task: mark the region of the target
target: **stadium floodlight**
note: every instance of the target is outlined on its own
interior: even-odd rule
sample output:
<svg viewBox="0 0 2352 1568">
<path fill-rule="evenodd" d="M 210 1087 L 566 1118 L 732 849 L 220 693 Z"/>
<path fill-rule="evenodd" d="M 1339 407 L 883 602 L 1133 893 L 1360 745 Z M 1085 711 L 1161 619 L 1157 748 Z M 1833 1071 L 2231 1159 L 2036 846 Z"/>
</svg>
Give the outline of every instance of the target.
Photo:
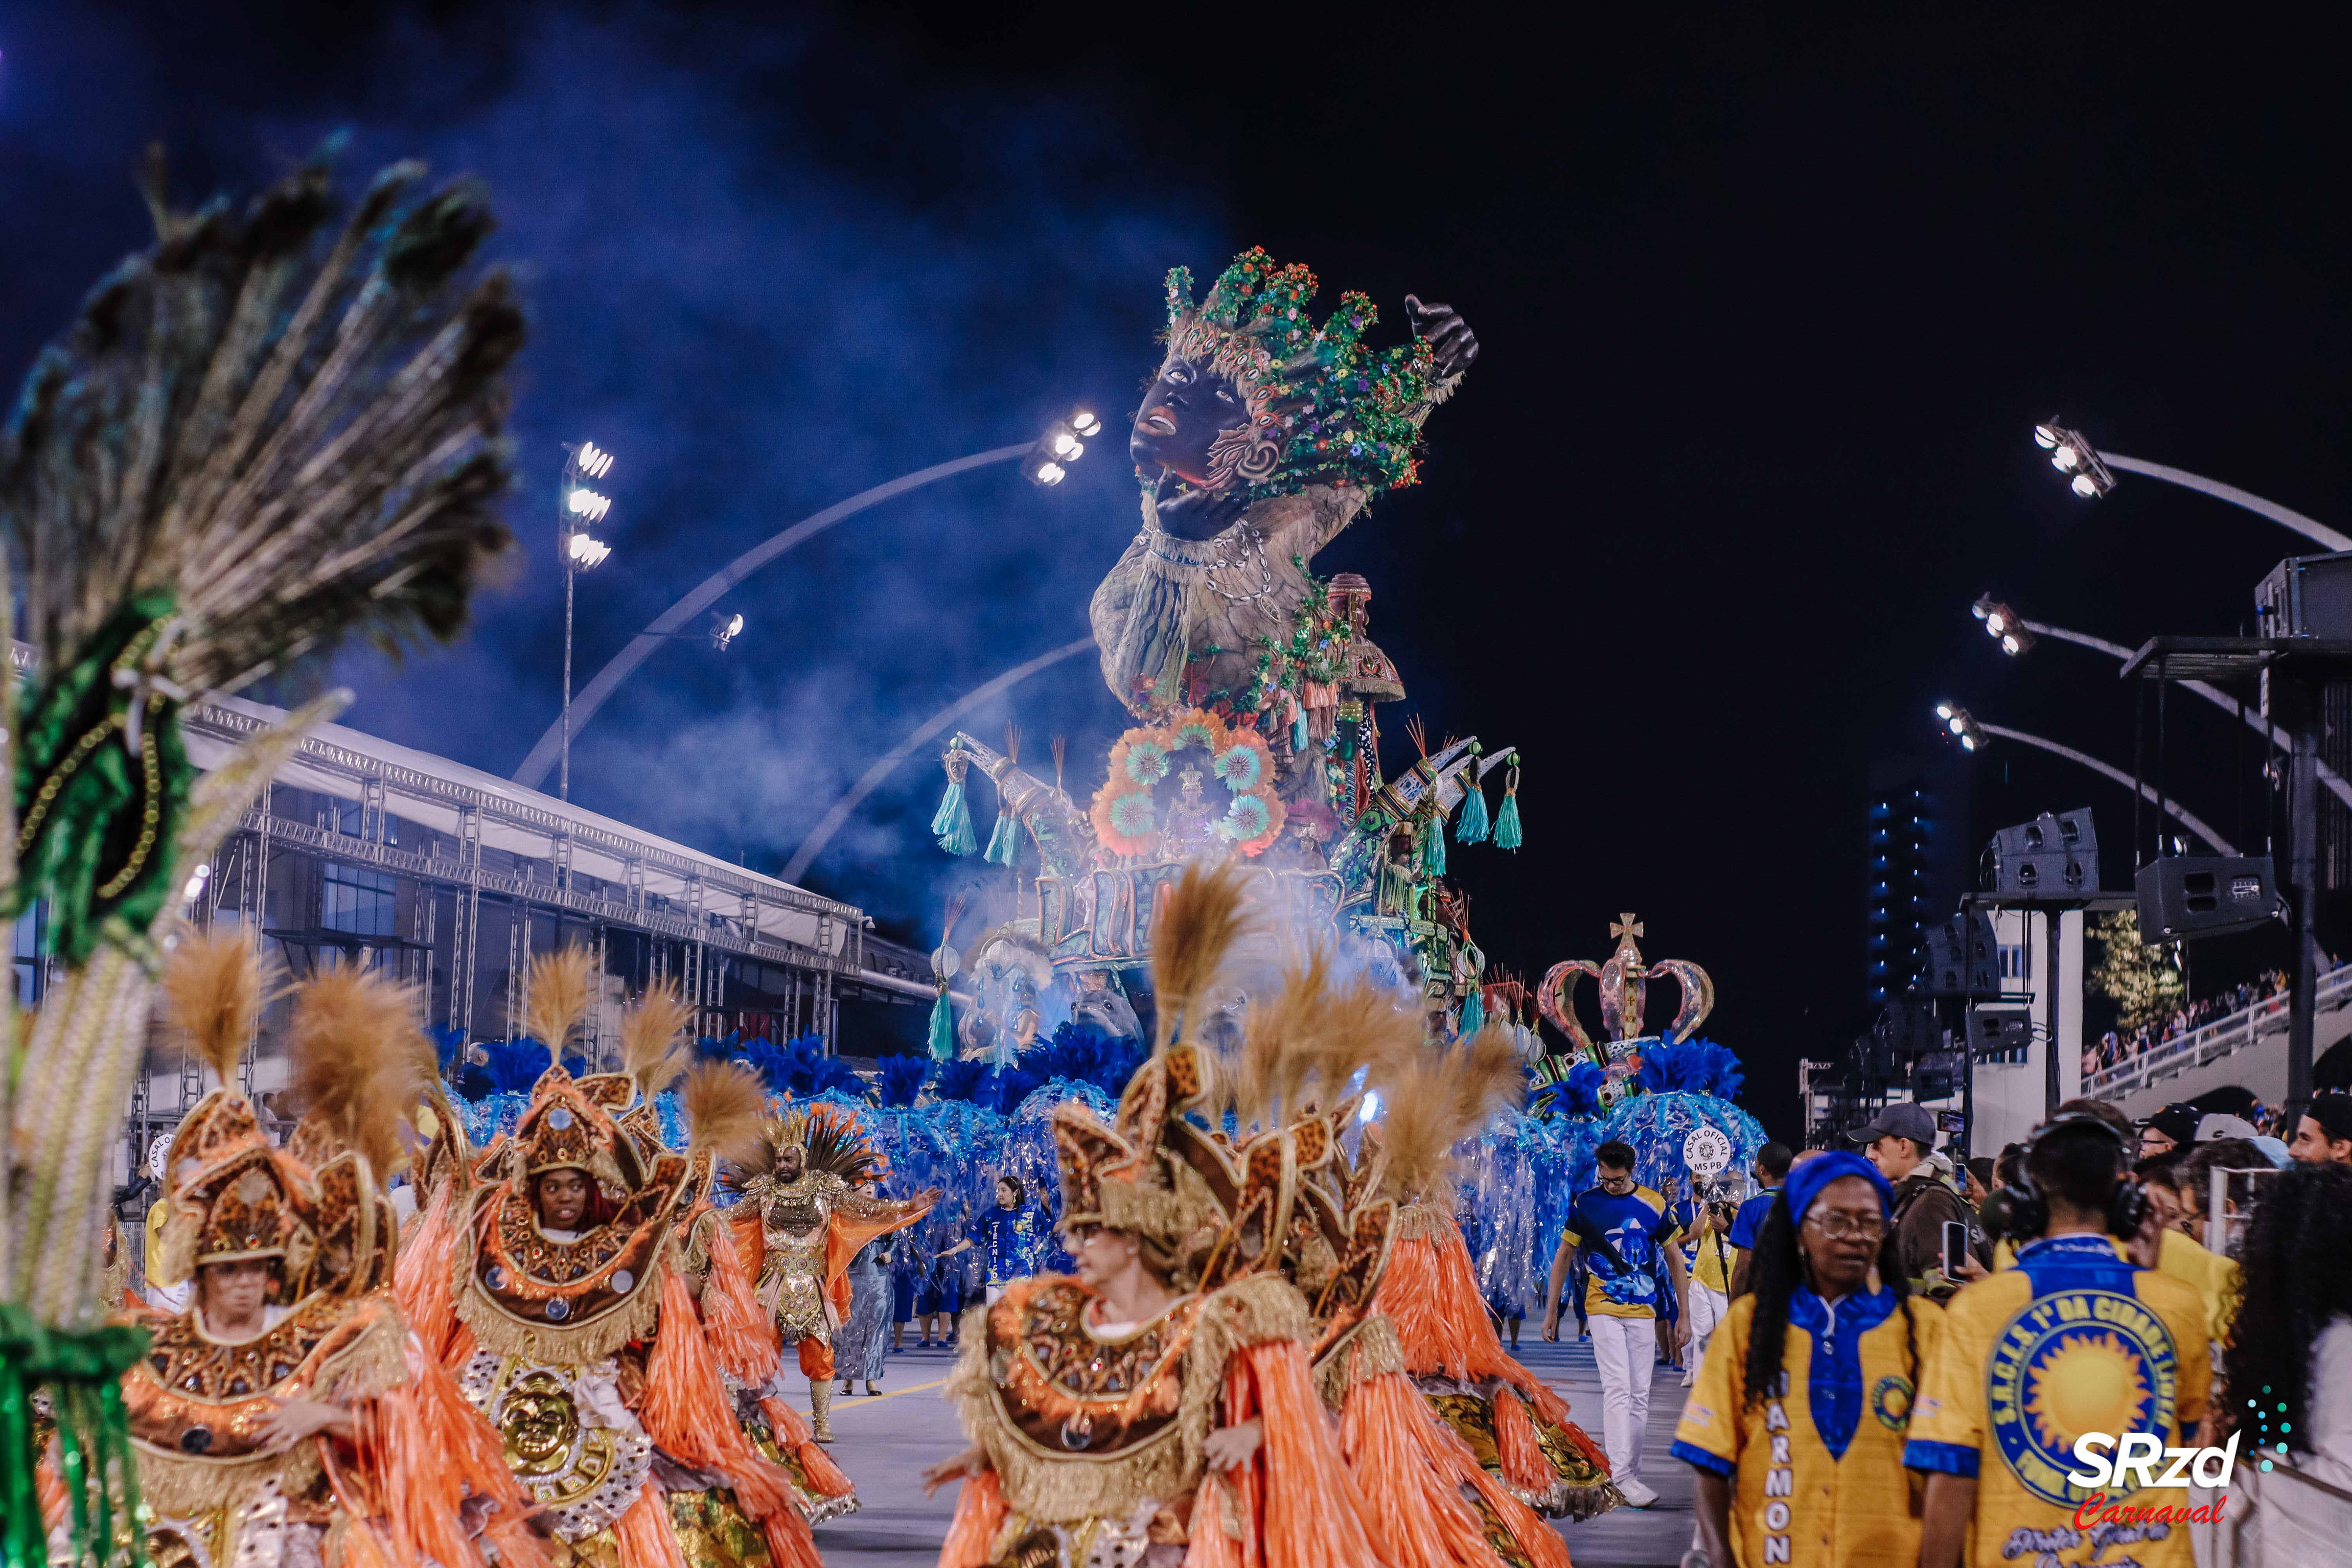
<svg viewBox="0 0 2352 1568">
<path fill-rule="evenodd" d="M 2072 491 L 2084 499 L 2097 499 L 2114 489 L 2116 481 L 2112 472 L 2085 437 L 2052 419 L 2033 427 L 2035 443 L 2051 452 L 2051 461 L 2054 468 L 2068 476 Z"/>
</svg>

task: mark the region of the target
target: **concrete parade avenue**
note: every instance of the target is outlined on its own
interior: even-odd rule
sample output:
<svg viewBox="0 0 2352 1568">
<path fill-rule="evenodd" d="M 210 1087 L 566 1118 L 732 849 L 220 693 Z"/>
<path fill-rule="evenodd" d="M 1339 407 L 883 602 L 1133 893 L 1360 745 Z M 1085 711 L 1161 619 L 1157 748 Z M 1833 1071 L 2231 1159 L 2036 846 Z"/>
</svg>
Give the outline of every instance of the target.
<svg viewBox="0 0 2352 1568">
<path fill-rule="evenodd" d="M 816 1527 L 814 1538 L 826 1563 L 866 1568 L 934 1568 L 955 1505 L 952 1487 L 926 1499 L 918 1479 L 923 1469 L 961 1449 L 965 1439 L 942 1391 L 954 1352 L 916 1349 L 910 1337 L 906 1352 L 891 1355 L 881 1397 L 837 1397 L 832 1414 L 837 1439 L 831 1454 L 856 1484 L 863 1506 L 856 1513 Z M 1655 1368 L 1643 1462 L 1644 1479 L 1661 1496 L 1647 1510 L 1622 1508 L 1588 1523 L 1553 1522 L 1564 1531 L 1576 1568 L 1675 1568 L 1691 1541 L 1694 1486 L 1690 1468 L 1667 1454 L 1685 1396 L 1677 1373 Z M 1601 1427 L 1601 1391 L 1590 1341 L 1574 1340 L 1572 1321 L 1563 1325 L 1561 1343 L 1546 1344 L 1528 1328 L 1517 1349 L 1518 1359 L 1569 1399 L 1575 1421 L 1597 1439 Z M 805 1389 L 795 1394 L 798 1407 L 806 1410 Z"/>
</svg>

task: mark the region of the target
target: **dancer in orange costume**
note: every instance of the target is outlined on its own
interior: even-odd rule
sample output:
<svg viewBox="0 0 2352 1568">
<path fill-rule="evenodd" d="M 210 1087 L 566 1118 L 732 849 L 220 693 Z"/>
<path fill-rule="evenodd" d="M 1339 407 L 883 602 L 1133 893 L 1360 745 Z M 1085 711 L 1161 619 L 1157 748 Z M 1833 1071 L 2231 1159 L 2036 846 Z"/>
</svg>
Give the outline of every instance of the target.
<svg viewBox="0 0 2352 1568">
<path fill-rule="evenodd" d="M 457 1568 L 490 1563 L 544 1568 L 545 1557 L 525 1518 L 530 1507 L 500 1458 L 499 1439 L 407 1327 L 388 1287 L 398 1227 L 376 1177 L 400 1159 L 397 1120 L 430 1073 L 431 1051 L 416 1030 L 407 995 L 367 971 L 332 969 L 299 988 L 292 1020 L 293 1100 L 307 1110 L 284 1151 L 272 1146 L 234 1077 L 268 984 L 257 952 L 243 931 L 184 932 L 163 980 L 173 1008 L 224 1084 L 181 1123 L 167 1154 L 163 1254 L 193 1286 L 189 1309 L 176 1317 L 135 1307 L 129 1320 L 152 1334 L 149 1352 L 122 1382 L 148 1510 L 147 1552 L 158 1565 L 311 1560 L 334 1568 Z"/>
<path fill-rule="evenodd" d="M 1017 1282 L 965 1319 L 961 1363 L 950 1383 L 973 1446 L 928 1473 L 926 1484 L 963 1483 L 940 1568 L 1115 1562 L 1150 1568 L 1372 1568 L 1388 1563 L 1367 1523 L 1371 1506 L 1347 1466 L 1314 1388 L 1309 1306 L 1283 1271 L 1284 1238 L 1299 1195 L 1298 1143 L 1286 1128 L 1237 1151 L 1189 1116 L 1213 1103 L 1211 1055 L 1181 1033 L 1201 1027 L 1217 973 L 1242 926 L 1237 873 L 1188 869 L 1169 898 L 1155 942 L 1154 973 L 1162 1030 L 1157 1051 L 1128 1085 L 1109 1127 L 1074 1103 L 1054 1114 L 1066 1230 L 1079 1272 Z"/>
<path fill-rule="evenodd" d="M 1335 987 L 1328 952 L 1312 953 L 1268 1005 L 1254 1013 L 1232 1106 L 1245 1157 L 1273 1129 L 1285 1128 L 1300 1184 L 1285 1245 L 1284 1267 L 1310 1304 L 1318 1392 L 1339 1424 L 1343 1450 L 1365 1496 L 1381 1501 L 1366 1525 L 1383 1555 L 1399 1568 L 1570 1568 L 1562 1538 L 1506 1486 L 1433 1409 L 1406 1373 L 1395 1327 L 1375 1302 L 1392 1253 L 1397 1207 L 1382 1179 L 1392 1168 L 1444 1167 L 1451 1149 L 1517 1093 L 1517 1054 L 1501 1028 L 1446 1051 L 1427 1042 L 1423 1016 L 1362 979 Z M 1361 1159 L 1350 1161 L 1345 1139 L 1381 1106 L 1389 1109 L 1380 1132 L 1361 1139 Z"/>
<path fill-rule="evenodd" d="M 617 1119 L 637 1097 L 627 1073 L 573 1079 L 558 1065 L 542 1075 L 514 1132 L 482 1155 L 453 1229 L 454 1324 L 439 1325 L 466 1396 L 496 1425 L 519 1479 L 539 1504 L 559 1555 L 576 1568 L 816 1568 L 819 1559 L 788 1475 L 756 1449 L 740 1427 L 677 1251 L 677 1231 L 700 1196 L 693 1178 L 719 1129 L 698 1129 L 688 1154 L 649 1152 Z M 592 962 L 576 947 L 534 961 L 525 1006 L 530 1033 L 560 1052 L 587 1008 Z"/>
<path fill-rule="evenodd" d="M 1495 1331 L 1476 1283 L 1471 1258 L 1453 1212 L 1453 1184 L 1444 1161 L 1389 1161 L 1382 1184 L 1401 1204 L 1396 1246 L 1376 1300 L 1395 1324 L 1406 1370 L 1434 1408 L 1517 1499 L 1542 1514 L 1588 1520 L 1622 1504 L 1604 1454 L 1572 1420 L 1567 1402 L 1507 1352 Z M 1399 1085 L 1391 1112 L 1422 1098 L 1415 1087 Z"/>
<path fill-rule="evenodd" d="M 730 1412 L 761 1453 L 790 1475 L 797 1510 L 813 1526 L 854 1511 L 859 1505 L 854 1484 L 815 1441 L 807 1423 L 767 1391 L 779 1365 L 779 1345 L 772 1321 L 761 1308 L 727 1215 L 714 1202 L 721 1162 L 756 1161 L 764 1146 L 765 1089 L 759 1076 L 739 1063 L 706 1063 L 685 1072 L 678 1097 L 689 1128 L 688 1203 L 674 1231 L 680 1259 L 731 1405 Z M 637 1085 L 638 1103 L 620 1120 L 651 1158 L 666 1146 L 654 1099 L 684 1064 L 683 1030 L 692 1016 L 672 982 L 653 985 L 622 1020 L 625 1069 Z"/>
</svg>

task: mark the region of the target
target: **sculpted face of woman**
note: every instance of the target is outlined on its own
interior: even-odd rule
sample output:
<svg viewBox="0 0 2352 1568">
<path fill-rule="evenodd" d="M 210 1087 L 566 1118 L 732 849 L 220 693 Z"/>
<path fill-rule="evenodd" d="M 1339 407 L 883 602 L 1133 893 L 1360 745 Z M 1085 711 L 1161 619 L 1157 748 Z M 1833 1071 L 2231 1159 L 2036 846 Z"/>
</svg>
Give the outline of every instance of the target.
<svg viewBox="0 0 2352 1568">
<path fill-rule="evenodd" d="M 1143 469 L 1161 468 L 1200 487 L 1213 484 L 1212 448 L 1219 436 L 1244 426 L 1249 416 L 1240 389 L 1229 379 L 1210 370 L 1205 363 L 1170 355 L 1147 391 L 1131 429 L 1129 449 L 1132 459 Z"/>
</svg>

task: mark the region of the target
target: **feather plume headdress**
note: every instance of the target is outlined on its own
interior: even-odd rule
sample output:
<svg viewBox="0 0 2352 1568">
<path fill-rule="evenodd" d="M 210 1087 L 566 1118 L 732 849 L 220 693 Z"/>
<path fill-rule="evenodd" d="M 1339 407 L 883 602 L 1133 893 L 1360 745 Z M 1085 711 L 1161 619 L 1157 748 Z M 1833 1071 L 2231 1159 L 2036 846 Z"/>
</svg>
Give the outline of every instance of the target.
<svg viewBox="0 0 2352 1568">
<path fill-rule="evenodd" d="M 1511 1027 L 1498 1019 L 1449 1048 L 1432 1044 L 1387 1058 L 1373 1068 L 1370 1081 L 1381 1096 L 1384 1115 L 1375 1127 L 1368 1128 L 1364 1163 L 1377 1168 L 1381 1187 L 1402 1203 L 1429 1202 L 1451 1212 L 1455 1177 L 1454 1149 L 1500 1110 L 1517 1108 L 1523 1097 L 1526 1079 Z"/>
<path fill-rule="evenodd" d="M 666 978 L 650 984 L 637 1003 L 625 1012 L 621 1021 L 624 1070 L 633 1081 L 641 1099 L 650 1100 L 685 1071 L 687 1052 L 681 1037 L 694 1012 L 683 1000 L 677 981 Z"/>
<path fill-rule="evenodd" d="M 81 963 L 105 931 L 135 941 L 177 893 L 173 850 L 189 810 L 193 773 L 178 740 L 180 706 L 205 690 L 230 690 L 358 631 L 388 648 L 456 634 L 482 566 L 510 542 L 493 509 L 507 485 L 504 371 L 523 340 L 523 317 L 502 272 L 467 280 L 472 254 L 494 225 L 480 187 L 463 181 L 427 195 L 420 163 L 386 168 L 338 225 L 331 145 L 237 214 L 222 198 L 185 212 L 167 203 L 160 151 L 151 160 L 145 188 L 159 239 L 100 282 L 69 330 L 34 366 L 0 443 L 0 508 L 21 564 L 22 635 L 36 647 L 39 671 L 16 733 L 23 863 L 10 912 L 48 898 L 58 949 Z"/>
<path fill-rule="evenodd" d="M 373 969 L 336 963 L 297 987 L 289 1045 L 292 1063 L 291 1099 L 300 1119 L 288 1144 L 289 1152 L 314 1167 L 347 1149 L 361 1154 L 379 1179 L 386 1178 L 406 1157 L 400 1141 L 401 1125 L 416 1115 L 435 1079 L 434 1055 L 418 1022 L 416 999 L 410 990 Z"/>
<path fill-rule="evenodd" d="M 790 1149 L 802 1153 L 803 1173 L 827 1173 L 854 1186 L 864 1181 L 882 1181 L 887 1176 L 887 1158 L 877 1150 L 853 1117 L 833 1106 L 821 1104 L 802 1110 L 790 1109 L 766 1121 L 756 1142 L 735 1163 L 724 1184 L 748 1200 L 762 1201 L 783 1183 L 778 1172 L 782 1154 Z"/>
<path fill-rule="evenodd" d="M 169 1021 L 186 1034 L 192 1046 L 221 1087 L 194 1108 L 176 1129 L 166 1157 L 166 1182 L 173 1184 L 240 1148 L 264 1142 L 255 1108 L 236 1088 L 238 1068 L 262 1012 L 276 993 L 279 972 L 273 957 L 264 953 L 246 925 L 224 924 L 209 931 L 184 927 L 173 943 L 160 979 Z"/>
<path fill-rule="evenodd" d="M 591 1007 L 595 973 L 595 959 L 587 948 L 576 942 L 532 958 L 528 973 L 523 1007 L 523 1021 L 528 1034 L 546 1045 L 559 1062 L 573 1031 L 582 1026 Z"/>
</svg>

